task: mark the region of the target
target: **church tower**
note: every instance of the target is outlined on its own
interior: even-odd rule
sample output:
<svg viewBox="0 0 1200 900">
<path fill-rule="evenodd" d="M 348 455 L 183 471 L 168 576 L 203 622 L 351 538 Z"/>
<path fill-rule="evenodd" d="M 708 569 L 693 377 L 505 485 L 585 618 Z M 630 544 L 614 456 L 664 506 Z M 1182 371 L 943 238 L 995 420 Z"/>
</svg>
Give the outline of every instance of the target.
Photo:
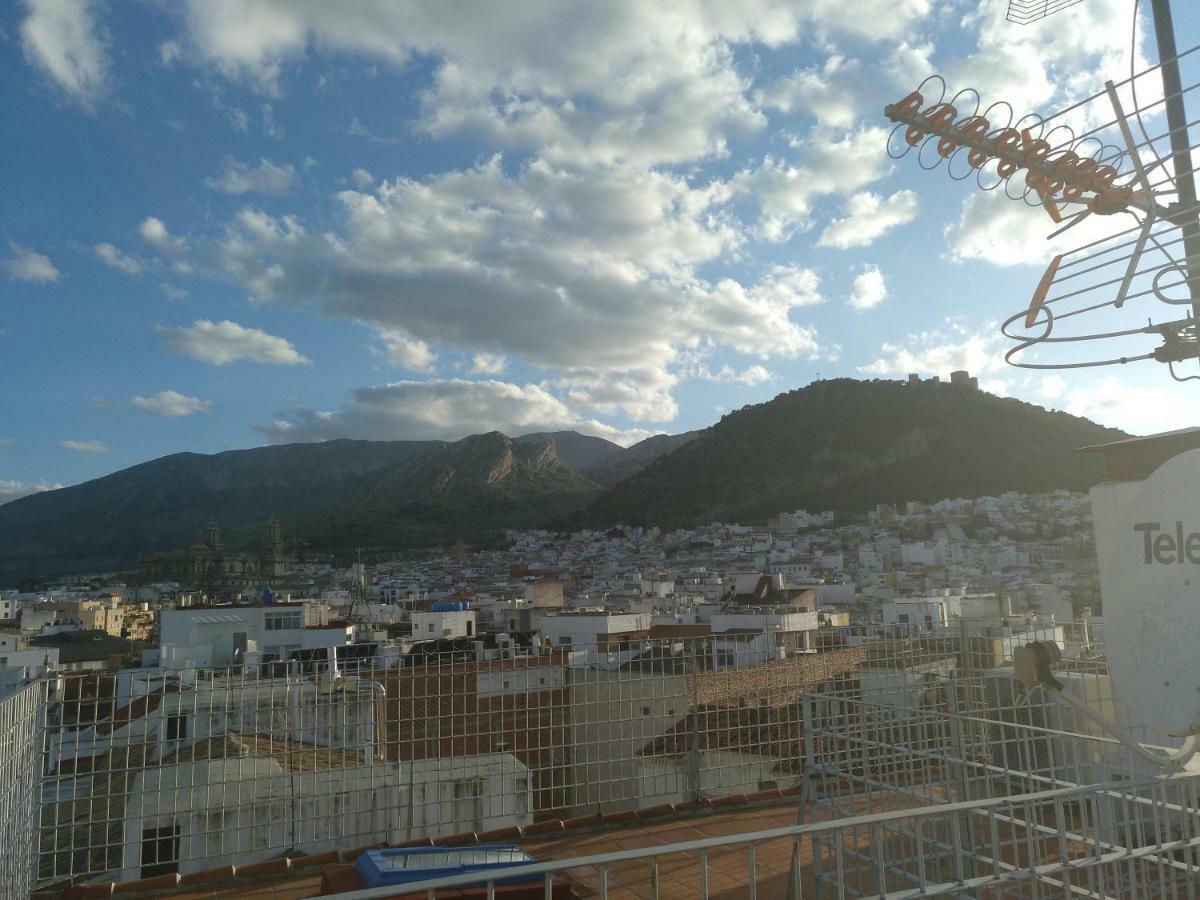
<svg viewBox="0 0 1200 900">
<path fill-rule="evenodd" d="M 287 575 L 288 566 L 279 521 L 273 513 L 267 523 L 264 535 L 260 572 L 263 576 L 269 578 L 281 578 Z"/>
</svg>

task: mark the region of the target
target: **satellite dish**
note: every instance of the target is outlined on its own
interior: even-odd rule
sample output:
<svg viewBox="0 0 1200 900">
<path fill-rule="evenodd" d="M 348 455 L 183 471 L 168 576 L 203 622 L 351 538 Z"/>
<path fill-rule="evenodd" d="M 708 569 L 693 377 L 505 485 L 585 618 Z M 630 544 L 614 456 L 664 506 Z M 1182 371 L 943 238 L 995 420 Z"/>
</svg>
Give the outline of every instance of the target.
<svg viewBox="0 0 1200 900">
<path fill-rule="evenodd" d="M 1193 736 L 1200 732 L 1200 448 L 1177 455 L 1163 464 L 1146 480 L 1136 498 L 1119 517 L 1115 534 L 1117 589 L 1113 597 L 1105 596 L 1106 650 L 1119 706 L 1152 727 L 1173 736 Z"/>
</svg>

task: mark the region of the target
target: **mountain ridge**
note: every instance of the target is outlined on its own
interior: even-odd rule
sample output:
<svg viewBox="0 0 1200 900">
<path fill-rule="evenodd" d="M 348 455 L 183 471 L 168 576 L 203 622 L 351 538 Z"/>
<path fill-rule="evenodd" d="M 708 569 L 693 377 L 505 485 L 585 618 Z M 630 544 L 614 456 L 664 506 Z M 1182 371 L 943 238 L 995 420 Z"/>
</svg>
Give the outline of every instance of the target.
<svg viewBox="0 0 1200 900">
<path fill-rule="evenodd" d="M 1062 488 L 1084 490 L 1101 478 L 1100 460 L 1074 452 L 1080 447 L 1129 436 L 1076 416 L 966 387 L 939 382 L 910 383 L 830 378 L 728 414 L 692 440 L 627 477 L 571 520 L 571 525 L 651 524 L 674 528 L 707 521 L 760 521 L 783 510 L 802 508 L 861 513 L 877 503 L 991 495 L 1013 489 L 1033 493 Z"/>
<path fill-rule="evenodd" d="M 342 439 L 318 443 L 278 445 L 212 454 L 178 453 L 136 465 L 77 486 L 31 495 L 0 506 L 0 586 L 28 576 L 116 570 L 134 564 L 142 553 L 187 547 L 210 517 L 219 518 L 230 549 L 255 546 L 268 515 L 278 513 L 287 539 L 307 540 L 312 550 L 392 549 L 458 540 L 494 540 L 505 528 L 625 524 L 694 525 L 717 519 L 760 521 L 783 510 L 803 507 L 860 513 L 874 503 L 1087 486 L 1099 477 L 1098 461 L 1073 453 L 1075 448 L 1127 436 L 1078 417 L 950 384 L 836 379 L 818 382 L 728 414 L 707 429 L 676 435 L 657 435 L 626 448 L 576 432 L 539 432 L 510 438 L 495 431 L 454 441 L 361 441 Z"/>
</svg>

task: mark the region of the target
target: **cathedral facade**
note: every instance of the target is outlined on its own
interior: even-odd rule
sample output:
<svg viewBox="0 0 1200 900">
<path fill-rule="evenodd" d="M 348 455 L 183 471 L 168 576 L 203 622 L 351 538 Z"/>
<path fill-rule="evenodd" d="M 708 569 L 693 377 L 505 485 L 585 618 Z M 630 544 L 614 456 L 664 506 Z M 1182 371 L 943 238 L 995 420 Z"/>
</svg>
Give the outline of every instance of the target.
<svg viewBox="0 0 1200 900">
<path fill-rule="evenodd" d="M 278 520 L 273 514 L 267 523 L 259 553 L 234 553 L 225 549 L 217 519 L 211 519 L 192 545 L 185 550 L 158 552 L 144 556 L 139 565 L 139 575 L 143 581 L 175 581 L 181 584 L 209 590 L 240 589 L 279 585 L 290 572 L 290 563 L 285 552 Z"/>
</svg>

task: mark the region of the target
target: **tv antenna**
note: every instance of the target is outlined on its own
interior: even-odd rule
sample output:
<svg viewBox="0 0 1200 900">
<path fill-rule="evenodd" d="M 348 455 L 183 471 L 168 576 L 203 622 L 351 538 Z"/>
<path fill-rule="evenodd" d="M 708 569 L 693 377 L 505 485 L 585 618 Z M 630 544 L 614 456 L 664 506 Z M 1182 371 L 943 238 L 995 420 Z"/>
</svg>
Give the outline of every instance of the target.
<svg viewBox="0 0 1200 900">
<path fill-rule="evenodd" d="M 1121 365 L 1148 359 L 1166 364 L 1173 379 L 1200 381 L 1200 206 L 1197 197 L 1185 95 L 1200 86 L 1200 46 L 1177 52 L 1169 0 L 1150 0 L 1159 60 L 1155 66 L 1135 73 L 1133 57 L 1140 0 L 1135 0 L 1130 76 L 1046 118 L 1031 113 L 1019 117 L 1003 100 L 984 107 L 978 93 L 968 88 L 949 96 L 944 80 L 935 75 L 883 112 L 896 125 L 888 139 L 888 152 L 894 159 L 913 153 L 924 169 L 945 167 L 955 180 L 973 179 L 982 190 L 1003 189 L 1009 197 L 1043 209 L 1052 221 L 1050 239 L 1083 225 L 1081 245 L 1052 257 L 1027 304 L 1004 321 L 1001 332 L 1014 343 L 1005 354 L 1006 363 L 1026 369 L 1066 369 Z M 1007 20 L 1025 26 L 1076 4 L 1082 0 L 1010 0 Z M 1196 71 L 1184 86 L 1181 63 Z"/>
</svg>

